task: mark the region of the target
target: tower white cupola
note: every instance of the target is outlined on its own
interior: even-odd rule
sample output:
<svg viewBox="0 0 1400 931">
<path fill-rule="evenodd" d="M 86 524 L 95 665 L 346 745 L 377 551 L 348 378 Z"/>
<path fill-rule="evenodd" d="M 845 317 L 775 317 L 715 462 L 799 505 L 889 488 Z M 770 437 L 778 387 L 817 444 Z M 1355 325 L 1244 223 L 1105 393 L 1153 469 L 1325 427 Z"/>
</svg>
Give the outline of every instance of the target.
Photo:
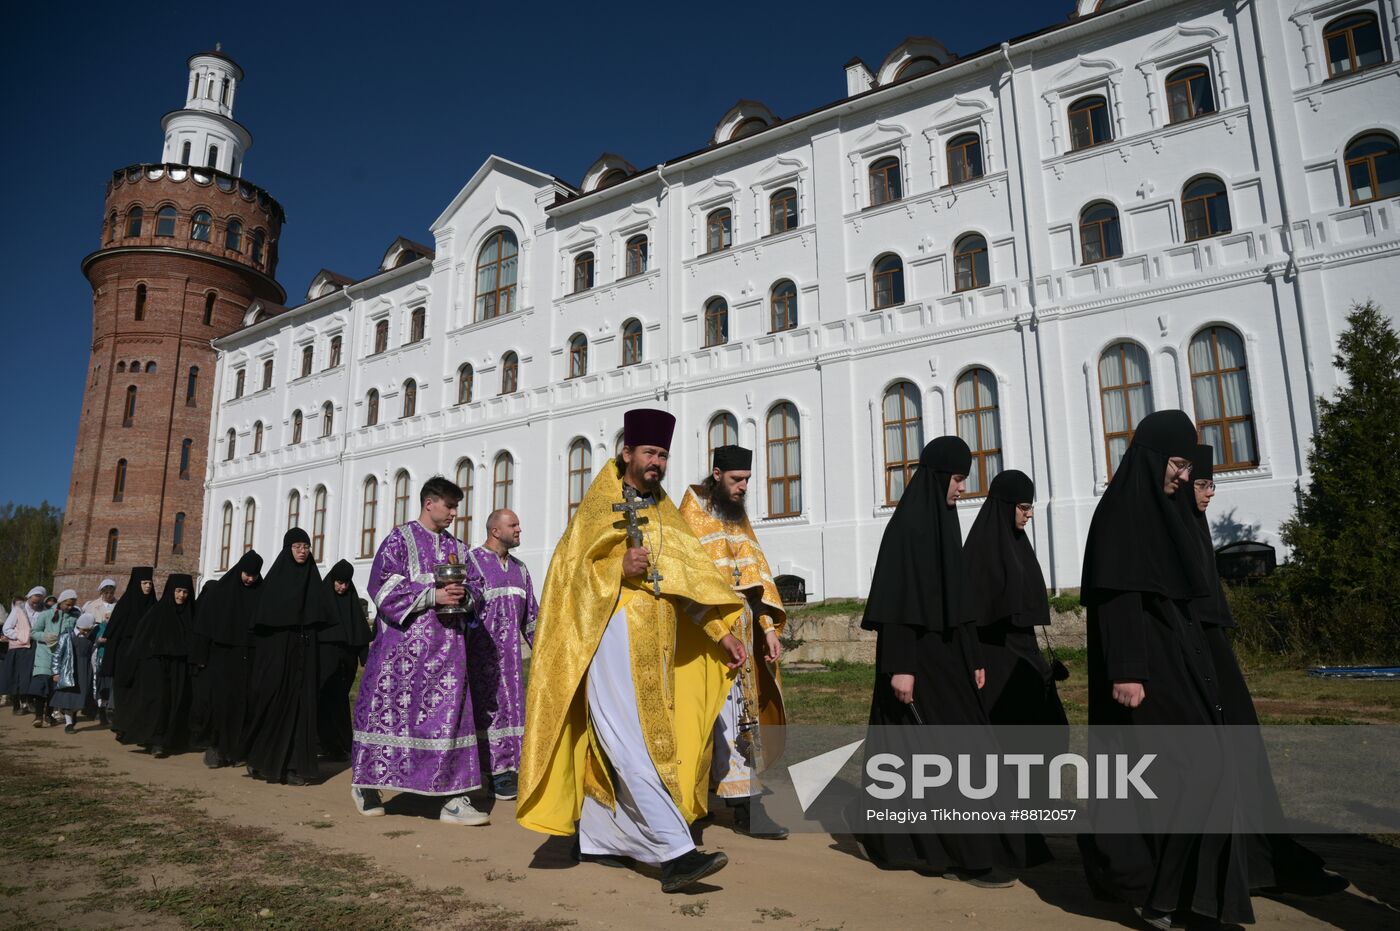
<svg viewBox="0 0 1400 931">
<path fill-rule="evenodd" d="M 165 136 L 162 162 L 212 168 L 236 176 L 241 174 L 244 155 L 253 142 L 247 130 L 233 119 L 233 104 L 243 77 L 243 70 L 216 45 L 215 50 L 195 54 L 188 59 L 189 74 L 184 108 L 166 114 L 162 121 Z"/>
</svg>

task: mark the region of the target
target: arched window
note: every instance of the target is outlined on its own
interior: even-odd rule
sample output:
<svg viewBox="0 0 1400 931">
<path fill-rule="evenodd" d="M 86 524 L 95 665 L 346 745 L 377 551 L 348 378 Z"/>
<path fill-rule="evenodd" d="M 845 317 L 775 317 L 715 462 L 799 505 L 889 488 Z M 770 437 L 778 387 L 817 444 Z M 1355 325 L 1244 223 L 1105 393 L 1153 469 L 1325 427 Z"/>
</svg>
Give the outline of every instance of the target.
<svg viewBox="0 0 1400 931">
<path fill-rule="evenodd" d="M 302 441 L 303 415 L 300 409 L 293 411 L 292 418 L 291 445 L 299 445 Z"/>
<path fill-rule="evenodd" d="M 416 416 L 417 384 L 413 379 L 408 379 L 403 383 L 402 390 L 402 408 L 401 417 L 406 418 Z"/>
<path fill-rule="evenodd" d="M 900 81 L 936 71 L 939 66 L 937 60 L 929 56 L 915 56 L 900 66 L 894 77 L 894 81 Z"/>
<path fill-rule="evenodd" d="M 901 167 L 898 158 L 892 156 L 879 159 L 872 163 L 868 170 L 870 194 L 870 205 L 874 206 L 902 199 L 902 190 Z"/>
<path fill-rule="evenodd" d="M 730 210 L 726 208 L 721 208 L 710 213 L 706 219 L 706 253 L 713 253 L 729 248 L 732 244 L 732 215 Z"/>
<path fill-rule="evenodd" d="M 107 564 L 114 564 L 117 559 L 119 536 L 119 531 L 115 528 L 111 528 L 108 533 L 107 542 L 105 550 L 104 561 Z"/>
<path fill-rule="evenodd" d="M 205 298 L 203 316 L 203 324 L 206 326 L 212 325 L 214 312 L 217 298 L 216 292 L 211 291 L 206 293 Z"/>
<path fill-rule="evenodd" d="M 375 389 L 371 389 L 368 393 L 366 399 L 366 426 L 374 426 L 378 424 L 379 420 L 379 392 Z"/>
<path fill-rule="evenodd" d="M 512 506 L 514 475 L 514 461 L 510 453 L 502 451 L 495 459 L 493 469 L 493 487 L 492 491 L 493 509 L 508 508 Z"/>
<path fill-rule="evenodd" d="M 972 467 L 967 482 L 967 496 L 984 496 L 990 483 L 1001 470 L 1002 459 L 997 391 L 994 376 L 986 368 L 973 368 L 962 374 L 955 385 L 955 398 L 957 433 L 972 450 Z"/>
<path fill-rule="evenodd" d="M 226 438 L 225 461 L 231 461 L 235 458 L 236 452 L 236 429 L 230 428 L 226 434 Z"/>
<path fill-rule="evenodd" d="M 139 374 L 141 370 L 141 363 L 137 360 L 132 360 L 129 364 L 129 371 L 133 374 Z"/>
<path fill-rule="evenodd" d="M 800 433 L 797 408 L 791 402 L 781 402 L 770 408 L 767 417 L 767 449 L 768 518 L 799 516 L 802 509 L 801 486 Z"/>
<path fill-rule="evenodd" d="M 1106 99 L 1100 94 L 1077 99 L 1068 107 L 1068 115 L 1071 149 L 1080 150 L 1110 141 L 1113 137 Z"/>
<path fill-rule="evenodd" d="M 767 128 L 768 124 L 763 119 L 756 117 L 750 117 L 741 121 L 731 132 L 728 141 L 733 141 L 753 135 Z"/>
<path fill-rule="evenodd" d="M 984 173 L 980 137 L 975 133 L 965 133 L 956 136 L 947 143 L 946 149 L 949 183 L 953 185 L 982 177 Z"/>
<path fill-rule="evenodd" d="M 125 373 L 127 369 L 127 363 L 124 361 L 120 361 L 117 364 L 116 372 L 121 373 Z"/>
<path fill-rule="evenodd" d="M 116 467 L 114 480 L 113 495 L 112 500 L 119 503 L 123 500 L 127 474 L 128 461 L 124 458 L 118 460 Z"/>
<path fill-rule="evenodd" d="M 409 518 L 410 486 L 410 479 L 407 471 L 401 469 L 395 474 L 394 489 L 393 526 L 398 527 L 408 522 Z"/>
<path fill-rule="evenodd" d="M 207 167 L 212 168 L 217 168 L 217 164 L 219 152 L 218 146 L 214 145 L 210 145 L 208 150 Z M 211 80 L 210 85 L 210 99 L 212 99 L 212 93 L 213 85 Z"/>
<path fill-rule="evenodd" d="M 250 237 L 250 257 L 253 263 L 260 266 L 263 262 L 263 254 L 265 242 L 265 232 L 261 229 L 254 229 Z"/>
<path fill-rule="evenodd" d="M 1187 242 L 1229 233 L 1232 229 L 1229 205 L 1225 187 L 1219 179 L 1211 176 L 1205 176 L 1189 182 L 1184 189 L 1182 207 Z"/>
<path fill-rule="evenodd" d="M 264 429 L 261 421 L 256 421 L 253 427 L 253 454 L 260 454 L 263 450 L 263 441 Z"/>
<path fill-rule="evenodd" d="M 472 500 L 474 484 L 474 464 L 468 457 L 458 461 L 455 476 L 455 483 L 462 489 L 463 497 L 459 505 L 454 533 L 459 540 L 469 544 L 471 539 L 472 519 Z"/>
<path fill-rule="evenodd" d="M 256 504 L 252 497 L 245 499 L 244 510 L 243 551 L 246 552 L 254 547 L 255 540 Z"/>
<path fill-rule="evenodd" d="M 376 322 L 374 330 L 374 354 L 386 352 L 388 347 L 389 323 L 387 319 Z"/>
<path fill-rule="evenodd" d="M 374 556 L 375 548 L 378 493 L 378 483 L 374 477 L 370 476 L 364 480 L 362 494 L 362 526 L 359 552 L 360 558 L 370 558 Z"/>
<path fill-rule="evenodd" d="M 519 363 L 517 354 L 512 350 L 503 355 L 501 363 L 501 395 L 514 394 L 518 389 Z"/>
<path fill-rule="evenodd" d="M 301 496 L 299 491 L 294 489 L 290 492 L 288 497 L 286 530 L 290 531 L 300 526 Z"/>
<path fill-rule="evenodd" d="M 594 286 L 595 257 L 593 252 L 587 250 L 575 257 L 573 265 L 573 294 L 588 290 Z"/>
<path fill-rule="evenodd" d="M 621 334 L 622 340 L 622 366 L 639 364 L 643 359 L 643 328 L 641 322 L 634 318 L 623 323 Z"/>
<path fill-rule="evenodd" d="M 342 347 L 343 343 L 341 335 L 336 335 L 331 338 L 329 342 L 329 356 L 327 365 L 327 369 L 333 369 L 339 367 L 342 361 Z"/>
<path fill-rule="evenodd" d="M 1400 155 L 1395 138 L 1384 133 L 1371 133 L 1359 137 L 1348 146 L 1345 152 L 1345 166 L 1352 205 L 1400 195 Z"/>
<path fill-rule="evenodd" d="M 411 314 L 410 321 L 410 326 L 409 343 L 415 343 L 421 341 L 425 338 L 425 334 L 426 312 L 425 308 L 420 307 L 414 309 Z"/>
<path fill-rule="evenodd" d="M 648 270 L 649 250 L 648 238 L 644 235 L 637 235 L 629 238 L 626 243 L 626 275 L 629 277 L 642 274 Z"/>
<path fill-rule="evenodd" d="M 568 378 L 577 378 L 587 374 L 588 352 L 587 338 L 581 332 L 570 337 L 568 351 Z"/>
<path fill-rule="evenodd" d="M 797 289 L 792 281 L 784 279 L 776 283 L 770 290 L 770 332 L 778 332 L 792 329 L 797 326 Z"/>
<path fill-rule="evenodd" d="M 1149 361 L 1146 353 L 1137 343 L 1122 341 L 1109 346 L 1102 354 L 1099 361 L 1099 375 L 1108 475 L 1111 478 L 1131 441 L 1134 430 L 1143 417 L 1152 412 L 1152 403 Z"/>
<path fill-rule="evenodd" d="M 878 309 L 902 304 L 905 300 L 904 278 L 902 261 L 898 255 L 891 253 L 878 257 L 873 266 L 873 287 L 874 307 Z"/>
<path fill-rule="evenodd" d="M 227 222 L 225 234 L 225 249 L 236 252 L 241 252 L 242 236 L 242 223 L 236 219 L 231 219 Z"/>
<path fill-rule="evenodd" d="M 193 440 L 190 438 L 183 438 L 181 446 L 178 477 L 183 480 L 188 480 L 190 475 Z"/>
<path fill-rule="evenodd" d="M 473 397 L 474 377 L 473 367 L 469 364 L 464 364 L 459 367 L 457 375 L 457 404 L 471 403 Z"/>
<path fill-rule="evenodd" d="M 112 210 L 109 214 L 107 224 L 107 241 L 112 242 L 116 240 L 118 228 L 118 216 L 116 211 Z"/>
<path fill-rule="evenodd" d="M 600 190 L 618 183 L 624 180 L 628 177 L 627 172 L 619 168 L 613 168 L 602 175 L 599 180 L 595 190 Z"/>
<path fill-rule="evenodd" d="M 325 534 L 327 505 L 327 488 L 323 485 L 317 485 L 313 497 L 313 511 L 311 536 L 313 557 L 318 562 L 322 561 L 324 557 Z"/>
<path fill-rule="evenodd" d="M 171 552 L 176 555 L 183 555 L 183 540 L 185 528 L 186 516 L 185 512 L 177 512 L 174 517 Z"/>
<path fill-rule="evenodd" d="M 886 505 L 892 506 L 898 503 L 909 480 L 917 469 L 923 445 L 921 403 L 918 389 L 910 381 L 898 381 L 886 390 L 882 405 L 882 419 L 884 446 Z"/>
<path fill-rule="evenodd" d="M 954 248 L 955 291 L 965 291 L 987 286 L 990 282 L 988 255 L 986 241 L 980 234 L 968 234 L 956 241 Z"/>
<path fill-rule="evenodd" d="M 785 187 L 772 194 L 769 199 L 770 234 L 777 234 L 797 228 L 799 221 L 798 201 L 796 189 L 791 187 Z"/>
<path fill-rule="evenodd" d="M 1216 470 L 1251 468 L 1258 464 L 1244 344 L 1238 333 L 1228 327 L 1214 326 L 1202 330 L 1191 339 L 1189 355 L 1196 422 L 1201 442 L 1214 447 Z"/>
<path fill-rule="evenodd" d="M 1333 20 L 1324 27 L 1324 41 L 1328 62 L 1329 78 L 1342 77 L 1385 62 L 1386 56 L 1377 19 L 1373 13 L 1358 13 Z"/>
<path fill-rule="evenodd" d="M 518 244 L 514 235 L 505 229 L 492 234 L 483 246 L 478 256 L 475 306 L 477 319 L 487 319 L 511 312 L 515 307 L 515 295 L 518 265 Z"/>
<path fill-rule="evenodd" d="M 1166 92 L 1170 123 L 1185 122 L 1198 116 L 1216 112 L 1209 69 L 1201 65 L 1192 65 L 1177 69 L 1166 77 Z"/>
<path fill-rule="evenodd" d="M 220 555 L 219 570 L 226 571 L 230 565 L 233 518 L 233 506 L 231 502 L 225 502 L 222 509 L 222 515 L 220 545 Z"/>
<path fill-rule="evenodd" d="M 713 453 L 716 448 L 727 445 L 734 445 L 738 443 L 737 419 L 733 414 L 726 412 L 719 412 L 712 417 L 707 428 L 707 444 L 706 466 L 709 467 L 713 461 Z"/>
<path fill-rule="evenodd" d="M 711 347 L 725 344 L 728 340 L 728 310 L 726 301 L 722 298 L 716 296 L 706 303 L 704 310 L 704 346 Z"/>
<path fill-rule="evenodd" d="M 263 367 L 262 390 L 267 390 L 272 387 L 274 366 L 273 360 L 270 358 L 263 361 Z"/>
<path fill-rule="evenodd" d="M 175 233 L 176 219 L 177 213 L 175 207 L 166 205 L 158 210 L 156 216 L 156 227 L 155 236 L 160 237 L 173 237 Z"/>
<path fill-rule="evenodd" d="M 156 374 L 157 370 L 157 363 L 154 361 L 149 361 L 145 364 L 144 373 L 147 374 Z"/>
<path fill-rule="evenodd" d="M 314 361 L 314 345 L 308 343 L 302 347 L 301 354 L 301 377 L 307 377 L 312 374 Z"/>
<path fill-rule="evenodd" d="M 199 370 L 198 366 L 191 366 L 188 372 L 187 380 L 186 399 L 185 398 L 186 405 L 191 407 L 196 406 L 197 396 L 197 389 Z"/>
<path fill-rule="evenodd" d="M 582 501 L 592 474 L 591 459 L 592 455 L 591 446 L 585 438 L 576 438 L 570 446 L 568 453 L 568 467 L 567 482 L 568 496 L 566 520 L 571 520 Z"/>
<path fill-rule="evenodd" d="M 193 214 L 191 228 L 191 240 L 209 242 L 211 237 L 211 216 L 209 212 L 200 209 Z"/>
<path fill-rule="evenodd" d="M 139 237 L 141 233 L 144 212 L 140 206 L 133 206 L 128 210 L 127 219 L 126 237 L 131 238 Z"/>
<path fill-rule="evenodd" d="M 1121 257 L 1122 251 L 1119 216 L 1116 206 L 1106 202 L 1097 202 L 1086 206 L 1081 212 L 1079 222 L 1082 260 L 1084 264 L 1091 264 L 1107 259 Z"/>
<path fill-rule="evenodd" d="M 144 320 L 147 297 L 147 286 L 143 283 L 137 285 L 135 297 L 134 312 L 133 311 L 134 320 L 139 321 Z"/>
<path fill-rule="evenodd" d="M 234 399 L 242 398 L 245 392 L 246 378 L 246 369 L 240 368 L 235 371 L 235 380 L 233 394 Z"/>
<path fill-rule="evenodd" d="M 137 390 L 136 386 L 132 385 L 127 387 L 123 413 L 122 427 L 131 427 L 133 423 L 136 410 Z"/>
<path fill-rule="evenodd" d="M 332 402 L 328 401 L 321 406 L 321 437 L 323 438 L 331 436 L 333 432 L 334 418 L 334 407 Z"/>
<path fill-rule="evenodd" d="M 181 155 L 180 164 L 189 165 L 190 159 L 192 152 L 192 141 L 187 140 L 183 143 Z M 199 76 L 196 74 L 196 97 L 198 94 Z"/>
</svg>

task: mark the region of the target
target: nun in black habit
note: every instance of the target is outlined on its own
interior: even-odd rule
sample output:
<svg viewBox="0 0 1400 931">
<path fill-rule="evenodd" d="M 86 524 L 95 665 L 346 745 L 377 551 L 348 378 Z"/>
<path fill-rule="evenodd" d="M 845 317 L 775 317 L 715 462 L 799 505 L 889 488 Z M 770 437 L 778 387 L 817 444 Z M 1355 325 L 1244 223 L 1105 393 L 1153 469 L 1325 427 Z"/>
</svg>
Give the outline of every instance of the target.
<svg viewBox="0 0 1400 931">
<path fill-rule="evenodd" d="M 251 630 L 252 665 L 242 752 L 250 777 L 304 786 L 317 777 L 317 633 L 331 622 L 321 578 L 311 554 L 310 538 L 303 529 L 293 528 L 284 535 L 283 547 L 264 580 Z"/>
<path fill-rule="evenodd" d="M 194 582 L 188 574 L 171 574 L 160 599 L 141 619 L 124 651 L 117 677 L 128 689 L 129 711 L 122 711 L 123 742 L 138 744 L 160 759 L 183 749 L 187 743 L 190 694 L 189 657 L 189 635 L 195 616 Z"/>
<path fill-rule="evenodd" d="M 325 597 L 334 618 L 333 622 L 318 632 L 319 671 L 318 732 L 321 749 L 328 760 L 343 761 L 349 759 L 353 733 L 349 697 L 358 667 L 363 664 L 372 635 L 353 580 L 353 566 L 343 558 L 333 566 L 324 582 Z"/>
<path fill-rule="evenodd" d="M 970 447 L 957 436 L 942 436 L 928 443 L 921 453 L 919 467 L 904 492 L 882 538 L 861 627 L 877 632 L 876 675 L 869 721 L 870 725 L 990 725 L 978 692 L 985 676 L 980 644 L 971 623 L 960 523 L 955 505 L 972 465 Z M 1050 859 L 1043 839 L 1036 835 L 985 833 L 872 833 L 856 835 L 872 861 L 883 867 L 915 869 L 986 887 L 1004 887 L 1015 882 L 1005 868 L 1035 865 Z"/>
<path fill-rule="evenodd" d="M 200 647 L 202 631 L 208 622 L 207 614 L 212 606 L 212 601 L 209 597 L 217 585 L 217 579 L 211 579 L 204 582 L 195 601 L 197 623 L 190 633 L 190 688 L 191 694 L 188 730 L 190 748 L 200 750 L 207 748 L 212 740 L 212 723 L 210 717 L 210 680 L 202 674 L 205 662 L 197 657 L 196 652 Z"/>
<path fill-rule="evenodd" d="M 127 586 L 113 608 L 102 645 L 103 656 L 97 672 L 99 693 L 106 687 L 107 703 L 112 729 L 120 740 L 122 733 L 121 699 L 125 690 L 116 680 L 121 656 L 138 623 L 157 601 L 153 578 L 153 567 L 138 566 L 131 569 Z"/>
<path fill-rule="evenodd" d="M 261 594 L 263 559 L 255 550 L 248 550 L 239 562 L 201 595 L 198 608 L 199 622 L 192 638 L 191 659 L 206 695 L 207 748 L 204 755 L 204 764 L 212 769 L 230 765 L 241 759 L 243 734 L 247 710 L 251 658 L 250 627 L 258 607 Z"/>
<path fill-rule="evenodd" d="M 987 679 L 981 697 L 993 725 L 1067 725 L 1067 719 L 1050 668 L 1037 644 L 1035 628 L 1051 623 L 1048 595 L 1040 565 L 1024 527 L 1032 512 L 1036 486 L 1027 474 L 1016 470 L 1004 470 L 994 478 L 964 546 L 969 582 L 969 608 L 981 646 Z"/>
</svg>

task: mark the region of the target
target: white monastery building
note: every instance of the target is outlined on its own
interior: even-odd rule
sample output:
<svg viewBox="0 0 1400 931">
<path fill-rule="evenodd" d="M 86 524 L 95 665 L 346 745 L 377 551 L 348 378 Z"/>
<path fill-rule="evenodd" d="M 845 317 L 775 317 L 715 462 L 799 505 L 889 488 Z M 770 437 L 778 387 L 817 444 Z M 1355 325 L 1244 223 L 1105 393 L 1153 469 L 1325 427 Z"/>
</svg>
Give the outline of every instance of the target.
<svg viewBox="0 0 1400 931">
<path fill-rule="evenodd" d="M 220 340 L 201 562 L 208 578 L 250 546 L 272 555 L 290 524 L 309 530 L 321 565 L 348 557 L 364 579 L 377 545 L 392 526 L 416 516 L 420 483 L 441 472 L 467 489 L 457 535 L 476 545 L 493 506 L 513 507 L 524 525 L 522 556 L 538 577 L 591 477 L 616 451 L 625 409 L 658 405 L 679 418 L 666 485 L 674 497 L 706 473 L 711 447 L 736 441 L 757 451 L 748 509 L 775 572 L 801 580 L 810 599 L 865 595 L 885 523 L 927 439 L 956 431 L 976 453 L 970 494 L 959 506 L 969 527 L 990 476 L 1008 467 L 1033 475 L 1038 497 L 1032 536 L 1052 587 L 1078 585 L 1082 546 L 1095 505 L 1138 420 L 1152 409 L 1185 408 L 1216 451 L 1217 500 L 1211 514 L 1218 543 L 1250 538 L 1275 543 L 1305 475 L 1318 402 L 1338 387 L 1332 358 L 1350 306 L 1373 298 L 1395 316 L 1400 299 L 1400 0 L 1084 0 L 1066 23 L 962 57 L 931 38 L 908 38 L 875 68 L 856 58 L 846 65 L 846 98 L 782 120 L 757 101 L 741 100 L 719 119 L 708 147 L 642 171 L 607 153 L 575 185 L 496 156 L 487 160 L 431 225 L 432 247 L 396 239 L 375 275 L 358 281 L 323 270 L 296 308 L 254 303 L 241 330 Z"/>
</svg>

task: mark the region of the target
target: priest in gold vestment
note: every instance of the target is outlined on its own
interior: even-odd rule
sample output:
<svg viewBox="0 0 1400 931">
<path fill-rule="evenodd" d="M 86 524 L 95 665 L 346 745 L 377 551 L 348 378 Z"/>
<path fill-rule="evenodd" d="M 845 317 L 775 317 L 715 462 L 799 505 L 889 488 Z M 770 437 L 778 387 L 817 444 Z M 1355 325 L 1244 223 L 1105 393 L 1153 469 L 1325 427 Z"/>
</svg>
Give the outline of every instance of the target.
<svg viewBox="0 0 1400 931">
<path fill-rule="evenodd" d="M 623 452 L 600 470 L 556 547 L 543 587 L 527 693 L 517 819 L 525 828 L 557 836 L 579 833 L 579 859 L 624 868 L 635 862 L 661 866 L 663 891 L 679 892 L 727 864 L 724 853 L 697 851 L 688 826 L 706 812 L 713 726 L 746 650 L 731 632 L 741 615 L 742 603 L 661 488 L 675 419 L 663 410 L 631 410 L 625 414 Z"/>
</svg>

